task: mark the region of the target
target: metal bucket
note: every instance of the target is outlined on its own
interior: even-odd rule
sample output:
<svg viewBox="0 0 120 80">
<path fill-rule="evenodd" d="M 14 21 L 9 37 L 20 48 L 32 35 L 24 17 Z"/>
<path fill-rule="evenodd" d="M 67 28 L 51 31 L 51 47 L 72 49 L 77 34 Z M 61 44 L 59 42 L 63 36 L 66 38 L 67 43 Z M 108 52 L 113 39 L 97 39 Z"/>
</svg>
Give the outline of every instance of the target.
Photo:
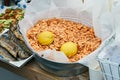
<svg viewBox="0 0 120 80">
<path fill-rule="evenodd" d="M 63 63 L 53 62 L 46 59 L 39 57 L 36 53 L 35 58 L 37 59 L 38 63 L 42 69 L 43 69 L 48 72 L 61 77 L 66 77 L 79 75 L 87 71 L 88 69 L 89 68 L 79 63 Z"/>
<path fill-rule="evenodd" d="M 9 34 L 10 38 L 14 41 L 17 42 L 20 47 L 27 52 L 31 54 L 35 54 L 35 56 L 34 56 L 41 68 L 45 70 L 46 71 L 58 76 L 64 76 L 65 77 L 78 75 L 84 73 L 82 72 L 86 72 L 88 69 L 89 68 L 79 63 L 59 63 L 50 61 L 41 57 L 36 53 L 34 53 L 29 49 L 25 43 L 23 38 L 19 30 L 19 25 L 16 26 L 14 26 L 10 27 Z"/>
<path fill-rule="evenodd" d="M 89 69 L 87 68 L 89 67 L 85 66 L 78 61 L 79 62 L 67 63 L 61 63 L 55 62 L 45 59 L 41 57 L 36 53 L 31 51 L 27 46 L 26 43 L 25 44 L 23 37 L 22 39 L 15 37 L 12 38 L 15 39 L 21 47 L 22 48 L 26 51 L 28 51 L 30 53 L 35 54 L 35 58 L 42 69 L 43 69 L 48 72 L 58 76 L 65 77 L 79 75 L 83 73 Z M 91 56 L 91 54 L 98 53 L 97 54 L 108 44 L 109 44 L 110 41 L 113 40 L 115 35 L 114 34 L 114 33 L 111 35 L 104 41 L 103 42 L 100 46 L 100 48 L 96 49 L 94 52 L 87 56 Z M 13 35 L 11 36 L 15 35 L 13 31 L 15 30 L 20 34 L 21 38 L 22 36 L 19 30 L 19 25 L 16 26 L 11 28 L 10 31 L 11 31 L 10 35 Z M 95 63 L 91 61 L 92 57 L 90 58 L 88 57 L 90 61 L 88 62 Z M 95 57 L 96 54 L 93 56 Z"/>
</svg>

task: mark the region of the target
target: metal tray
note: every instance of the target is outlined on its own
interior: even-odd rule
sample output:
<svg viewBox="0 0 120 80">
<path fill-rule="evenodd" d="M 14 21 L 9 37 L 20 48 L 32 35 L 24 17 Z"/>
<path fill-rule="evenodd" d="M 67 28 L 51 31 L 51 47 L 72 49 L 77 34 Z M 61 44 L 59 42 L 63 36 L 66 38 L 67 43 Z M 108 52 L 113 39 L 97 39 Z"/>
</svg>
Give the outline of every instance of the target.
<svg viewBox="0 0 120 80">
<path fill-rule="evenodd" d="M 0 52 L 1 54 L 0 54 L 0 61 L 7 63 L 8 65 L 11 65 L 15 67 L 21 67 L 23 66 L 34 57 L 34 54 L 27 52 L 20 47 L 18 43 L 19 43 L 19 41 L 17 42 L 14 41 L 15 40 L 15 38 L 13 39 L 13 36 L 11 40 L 11 36 L 10 36 L 11 31 L 10 30 L 7 30 L 5 33 L 3 33 L 0 35 L 0 39 L 2 38 L 5 37 L 5 39 L 4 40 L 0 40 L 0 41 L 4 41 L 5 40 L 5 41 L 8 41 L 8 42 L 6 46 L 10 46 L 13 47 L 19 50 L 20 49 L 22 52 L 25 52 L 26 54 L 29 54 L 29 56 L 25 58 L 21 59 L 18 58 L 18 59 L 13 56 L 10 54 L 10 51 L 4 48 L 4 46 L 1 46 L 1 44 L 0 44 L 1 51 Z M 13 44 L 11 45 L 11 42 L 15 43 L 16 45 L 14 45 Z M 13 57 L 13 60 L 10 60 L 10 58 L 9 57 Z M 13 49 L 13 52 L 15 52 L 17 54 L 18 51 L 16 52 L 16 51 L 14 51 L 14 49 Z M 3 43 L 3 45 L 6 45 Z M 6 58 L 8 57 L 9 59 Z M 0 43 L 2 43 L 2 42 L 0 42 Z M 2 49 L 4 49 L 3 51 Z M 13 33 L 14 34 L 14 33 Z M 14 36 L 15 37 L 15 36 Z M 19 48 L 18 47 L 19 47 Z M 12 49 L 11 49 L 12 50 Z M 17 56 L 18 56 L 18 55 Z M 12 58 L 11 59 L 12 59 Z"/>
</svg>

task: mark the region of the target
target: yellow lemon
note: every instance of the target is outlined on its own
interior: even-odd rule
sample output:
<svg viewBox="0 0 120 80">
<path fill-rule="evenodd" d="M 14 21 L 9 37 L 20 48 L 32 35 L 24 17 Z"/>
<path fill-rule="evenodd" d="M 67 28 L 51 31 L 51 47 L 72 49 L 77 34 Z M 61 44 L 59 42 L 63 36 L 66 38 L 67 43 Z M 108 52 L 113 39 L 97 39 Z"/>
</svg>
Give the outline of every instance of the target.
<svg viewBox="0 0 120 80">
<path fill-rule="evenodd" d="M 71 57 L 77 53 L 77 44 L 76 44 L 72 42 L 67 42 L 65 43 L 61 46 L 60 51 L 64 52 L 68 57 Z"/>
<path fill-rule="evenodd" d="M 44 31 L 44 32 L 38 34 L 38 40 L 41 45 L 47 45 L 51 44 L 54 40 L 54 34 L 48 31 Z"/>
</svg>

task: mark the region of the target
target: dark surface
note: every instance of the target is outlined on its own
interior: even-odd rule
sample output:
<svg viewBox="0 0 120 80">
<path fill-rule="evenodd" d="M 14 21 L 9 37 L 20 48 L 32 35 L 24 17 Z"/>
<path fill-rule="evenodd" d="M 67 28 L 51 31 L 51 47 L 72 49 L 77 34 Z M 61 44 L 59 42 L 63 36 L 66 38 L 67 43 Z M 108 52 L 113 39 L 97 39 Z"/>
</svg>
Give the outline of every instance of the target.
<svg viewBox="0 0 120 80">
<path fill-rule="evenodd" d="M 12 72 L 1 67 L 0 68 L 0 79 L 3 80 L 28 80 Z M 8 76 L 10 77 L 7 77 Z"/>
</svg>

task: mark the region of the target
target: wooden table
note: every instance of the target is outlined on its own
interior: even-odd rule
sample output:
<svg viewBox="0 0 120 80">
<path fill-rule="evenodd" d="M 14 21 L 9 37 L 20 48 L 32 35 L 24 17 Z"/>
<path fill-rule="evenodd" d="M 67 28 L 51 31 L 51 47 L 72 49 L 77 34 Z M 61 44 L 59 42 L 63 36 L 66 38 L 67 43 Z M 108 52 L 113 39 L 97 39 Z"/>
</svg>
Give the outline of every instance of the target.
<svg viewBox="0 0 120 80">
<path fill-rule="evenodd" d="M 2 67 L 19 75 L 26 78 L 26 79 L 31 80 L 89 80 L 89 77 L 88 72 L 85 72 L 85 73 L 78 76 L 68 77 L 58 77 L 47 72 L 41 69 L 35 60 L 34 58 L 33 60 L 32 60 L 21 68 L 16 68 L 9 65 L 0 61 L 0 67 Z"/>
</svg>

